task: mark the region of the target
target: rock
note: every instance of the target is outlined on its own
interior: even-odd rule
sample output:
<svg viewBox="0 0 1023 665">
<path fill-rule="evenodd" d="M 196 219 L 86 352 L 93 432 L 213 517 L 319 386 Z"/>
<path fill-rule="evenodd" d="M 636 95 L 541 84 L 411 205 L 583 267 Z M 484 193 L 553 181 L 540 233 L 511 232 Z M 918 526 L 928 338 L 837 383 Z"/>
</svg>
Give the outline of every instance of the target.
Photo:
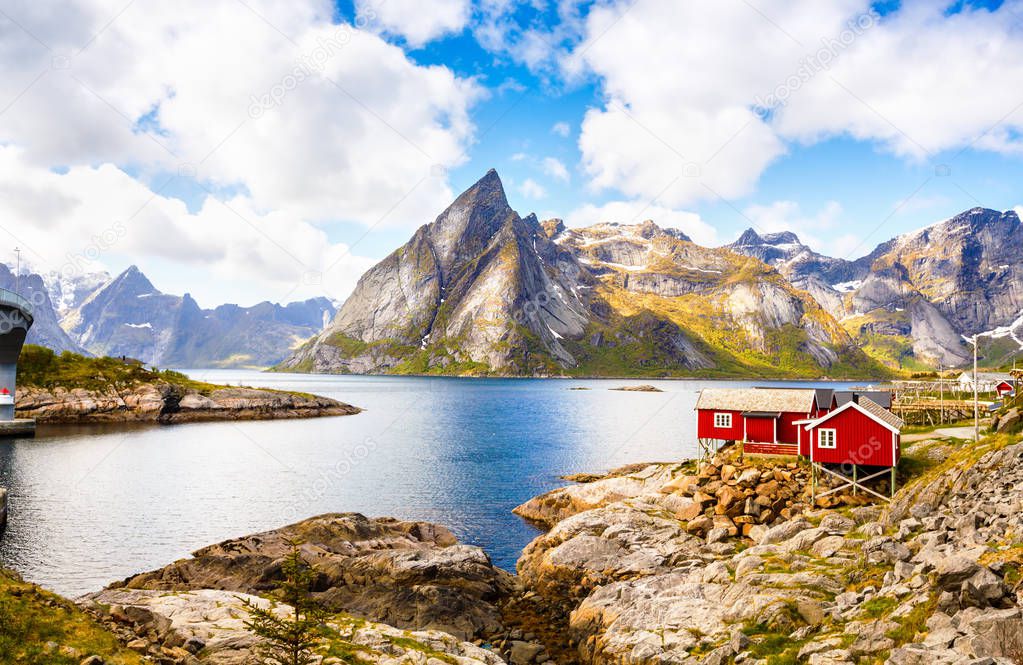
<svg viewBox="0 0 1023 665">
<path fill-rule="evenodd" d="M 544 650 L 543 645 L 520 641 L 513 641 L 509 653 L 509 662 L 513 665 L 530 665 Z"/>
<path fill-rule="evenodd" d="M 812 527 L 806 520 L 791 520 L 783 523 L 769 529 L 758 542 L 762 545 L 768 545 L 785 541 L 793 537 L 800 532 Z"/>
<path fill-rule="evenodd" d="M 261 642 L 245 625 L 248 615 L 243 603 L 247 601 L 267 609 L 271 604 L 265 599 L 237 592 L 206 589 L 180 592 L 131 589 L 107 589 L 79 600 L 83 605 L 102 616 L 112 604 L 144 609 L 171 625 L 175 633 L 186 636 L 185 644 L 194 640 L 203 642 L 202 662 L 220 665 L 244 665 L 256 661 L 255 650 Z M 500 665 L 504 662 L 491 652 L 437 630 L 409 631 L 371 622 L 334 617 L 327 625 L 345 636 L 346 640 L 357 647 L 360 661 L 377 665 L 389 665 L 396 662 L 437 663 L 445 662 L 463 665 Z M 176 647 L 157 647 L 142 636 L 129 641 L 128 647 L 141 653 L 151 651 L 173 662 L 198 663 L 187 649 Z M 280 616 L 286 615 L 292 610 L 288 605 L 278 604 L 272 609 Z M 424 660 L 425 653 L 437 654 L 436 659 Z"/>
<path fill-rule="evenodd" d="M 113 386 L 95 389 L 19 387 L 16 406 L 19 418 L 33 418 L 39 422 L 62 423 L 101 422 L 197 422 L 203 421 L 285 419 L 359 414 L 361 409 L 329 398 L 275 390 L 221 386 L 204 396 L 192 387 L 161 382 L 139 384 L 128 389 Z"/>
<path fill-rule="evenodd" d="M 670 493 L 688 485 L 690 476 L 677 475 L 677 465 L 665 464 L 656 464 L 627 468 L 624 473 L 615 473 L 586 483 L 560 488 L 531 499 L 513 510 L 516 515 L 549 528 L 571 516 L 620 501 L 666 490 Z"/>
<path fill-rule="evenodd" d="M 893 564 L 898 561 L 906 561 L 910 559 L 912 554 L 908 548 L 903 544 L 887 536 L 882 536 L 871 539 L 864 544 L 862 549 L 868 561 L 875 563 L 886 563 Z"/>
<path fill-rule="evenodd" d="M 845 535 L 851 532 L 856 527 L 856 521 L 837 513 L 829 513 L 822 518 L 819 526 L 830 534 Z"/>
<path fill-rule="evenodd" d="M 827 558 L 832 556 L 841 551 L 845 544 L 845 539 L 840 535 L 831 535 L 823 538 L 814 543 L 810 550 L 813 555 L 822 558 Z"/>
<path fill-rule="evenodd" d="M 97 655 L 91 655 L 80 661 L 79 665 L 105 665 L 105 661 L 101 657 Z"/>
<path fill-rule="evenodd" d="M 156 571 L 137 575 L 120 584 L 129 589 L 176 590 L 216 589 L 246 593 L 267 592 L 281 576 L 280 563 L 290 551 L 292 541 L 300 541 L 302 558 L 317 570 L 316 599 L 328 610 L 347 612 L 405 629 L 437 628 L 464 639 L 492 634 L 501 629 L 501 618 L 496 603 L 508 595 L 515 584 L 511 576 L 493 566 L 488 556 L 479 548 L 460 544 L 448 529 L 425 522 L 404 522 L 392 519 L 370 519 L 358 514 L 327 514 L 276 530 L 227 541 L 195 551 L 191 559 L 184 559 Z M 142 606 L 124 612 L 140 614 L 146 611 Z"/>
<path fill-rule="evenodd" d="M 862 622 L 856 621 L 847 624 L 844 632 L 856 636 L 853 642 L 848 648 L 851 654 L 857 656 L 873 654 L 892 649 L 895 645 L 893 640 L 886 634 L 900 626 L 888 620 Z"/>
<path fill-rule="evenodd" d="M 961 588 L 960 603 L 964 605 L 970 605 L 982 608 L 990 607 L 1006 595 L 1007 591 L 1001 579 L 986 566 L 980 566 L 975 574 L 963 583 Z"/>
<path fill-rule="evenodd" d="M 960 555 L 954 555 L 941 558 L 934 569 L 935 583 L 939 588 L 948 591 L 959 591 L 961 584 L 977 573 L 979 566 L 974 560 Z"/>
<path fill-rule="evenodd" d="M 986 610 L 970 620 L 966 626 L 971 636 L 965 638 L 971 651 L 978 657 L 1004 657 L 1017 658 L 1023 651 L 1023 621 L 1019 607 L 1001 610 Z"/>
<path fill-rule="evenodd" d="M 649 384 L 644 384 L 642 385 L 626 386 L 610 389 L 615 391 L 636 392 L 644 392 L 659 393 L 664 391 Z"/>
<path fill-rule="evenodd" d="M 1000 416 L 995 427 L 995 431 L 999 433 L 1015 431 L 1021 420 L 1020 408 L 1012 408 Z"/>
</svg>

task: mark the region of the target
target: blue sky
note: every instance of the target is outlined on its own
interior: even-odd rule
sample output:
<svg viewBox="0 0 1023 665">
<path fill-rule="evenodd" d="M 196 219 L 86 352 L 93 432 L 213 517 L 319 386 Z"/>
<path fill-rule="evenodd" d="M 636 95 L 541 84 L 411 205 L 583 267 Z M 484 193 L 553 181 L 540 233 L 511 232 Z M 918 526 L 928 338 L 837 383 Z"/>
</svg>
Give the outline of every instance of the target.
<svg viewBox="0 0 1023 665">
<path fill-rule="evenodd" d="M 978 205 L 1003 210 L 1022 205 L 1023 157 L 1023 2 L 802 0 L 434 0 L 426 13 L 416 0 L 215 0 L 195 16 L 121 6 L 114 0 L 74 0 L 73 23 L 40 11 L 30 0 L 12 0 L 0 32 L 6 50 L 0 68 L 0 171 L 6 184 L 0 204 L 0 228 L 40 272 L 118 271 L 137 263 L 165 292 L 191 292 L 202 305 L 325 296 L 343 300 L 363 271 L 394 249 L 492 167 L 502 175 L 511 205 L 522 214 L 564 218 L 570 224 L 653 221 L 682 229 L 704 245 L 726 244 L 751 225 L 761 232 L 793 230 L 817 251 L 854 259 L 879 243 Z"/>
</svg>

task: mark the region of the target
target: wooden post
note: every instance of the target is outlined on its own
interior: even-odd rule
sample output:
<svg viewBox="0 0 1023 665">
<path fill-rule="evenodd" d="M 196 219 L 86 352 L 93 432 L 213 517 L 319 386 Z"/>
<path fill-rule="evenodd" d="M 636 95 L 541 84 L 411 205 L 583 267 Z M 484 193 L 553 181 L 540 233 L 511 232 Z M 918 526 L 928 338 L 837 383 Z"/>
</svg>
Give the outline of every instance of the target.
<svg viewBox="0 0 1023 665">
<path fill-rule="evenodd" d="M 858 465 L 854 463 L 853 468 L 853 481 L 852 492 L 854 496 L 858 494 L 857 475 L 857 469 Z"/>
<path fill-rule="evenodd" d="M 891 469 L 891 483 L 890 493 L 892 499 L 896 491 L 896 466 L 893 465 Z"/>
</svg>

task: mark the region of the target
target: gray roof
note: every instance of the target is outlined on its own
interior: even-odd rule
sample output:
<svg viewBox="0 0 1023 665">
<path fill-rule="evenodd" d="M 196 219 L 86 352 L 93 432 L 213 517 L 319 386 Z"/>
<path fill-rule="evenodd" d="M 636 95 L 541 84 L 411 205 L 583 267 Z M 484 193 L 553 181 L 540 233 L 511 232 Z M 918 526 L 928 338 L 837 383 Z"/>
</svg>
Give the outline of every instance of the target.
<svg viewBox="0 0 1023 665">
<path fill-rule="evenodd" d="M 885 409 L 890 409 L 892 405 L 892 396 L 890 392 L 886 391 L 855 391 L 835 391 L 836 408 L 842 406 L 850 401 L 854 401 L 854 397 L 860 399 L 867 398 L 873 401 Z"/>
<path fill-rule="evenodd" d="M 892 412 L 866 397 L 861 397 L 858 403 L 864 410 L 891 426 L 900 430 L 905 426 L 905 422 Z"/>
<path fill-rule="evenodd" d="M 812 389 L 756 388 L 733 389 L 719 388 L 709 388 L 701 391 L 696 407 L 699 410 L 730 410 L 748 412 L 776 412 L 811 413 L 816 392 Z"/>
</svg>

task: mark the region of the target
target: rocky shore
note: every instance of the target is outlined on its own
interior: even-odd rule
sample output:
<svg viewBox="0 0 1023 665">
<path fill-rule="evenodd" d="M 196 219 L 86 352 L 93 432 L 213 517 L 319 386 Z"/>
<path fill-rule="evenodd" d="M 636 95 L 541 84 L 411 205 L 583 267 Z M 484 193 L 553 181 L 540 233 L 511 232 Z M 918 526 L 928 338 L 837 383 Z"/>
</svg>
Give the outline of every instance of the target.
<svg viewBox="0 0 1023 665">
<path fill-rule="evenodd" d="M 136 384 L 123 388 L 109 385 L 101 389 L 23 387 L 18 390 L 16 408 L 17 418 L 30 418 L 42 423 L 135 422 L 154 422 L 169 423 L 226 420 L 262 420 L 350 415 L 360 412 L 359 408 L 325 397 L 265 389 L 214 386 L 206 390 L 171 383 L 157 382 Z"/>
<path fill-rule="evenodd" d="M 629 466 L 535 498 L 515 511 L 548 529 L 523 551 L 516 577 L 496 568 L 481 549 L 459 543 L 447 529 L 433 524 L 339 514 L 319 516 L 290 526 L 213 545 L 159 570 L 137 575 L 77 601 L 126 646 L 154 662 L 182 665 L 247 663 L 259 641 L 245 629 L 242 599 L 271 599 L 292 541 L 301 541 L 301 557 L 318 571 L 311 596 L 329 615 L 318 650 L 323 664 L 356 663 L 663 665 L 728 663 L 842 665 L 857 663 L 1010 665 L 1023 659 L 1023 623 L 1019 593 L 1023 570 L 1023 445 L 1018 436 L 996 435 L 977 445 L 926 440 L 906 447 L 906 466 L 914 472 L 891 504 L 869 505 L 863 497 L 840 494 L 825 505 L 808 500 L 804 466 L 787 460 L 743 459 L 728 450 L 705 462 Z"/>
</svg>

